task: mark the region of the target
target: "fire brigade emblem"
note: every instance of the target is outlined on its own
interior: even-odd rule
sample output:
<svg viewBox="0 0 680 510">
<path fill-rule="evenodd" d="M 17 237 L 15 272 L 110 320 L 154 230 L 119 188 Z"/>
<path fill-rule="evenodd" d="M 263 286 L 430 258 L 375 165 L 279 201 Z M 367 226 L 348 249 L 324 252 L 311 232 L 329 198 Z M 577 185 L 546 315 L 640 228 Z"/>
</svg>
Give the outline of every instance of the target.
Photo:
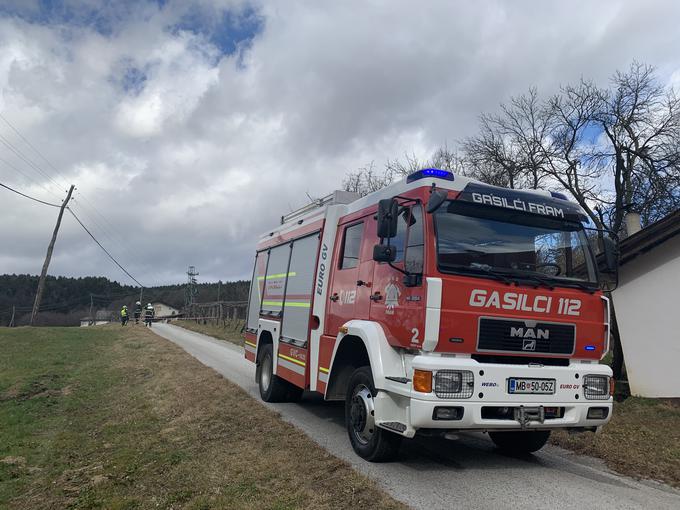
<svg viewBox="0 0 680 510">
<path fill-rule="evenodd" d="M 394 314 L 395 308 L 399 305 L 398 301 L 401 291 L 399 287 L 396 282 L 396 278 L 391 278 L 389 283 L 385 286 L 385 298 L 386 314 Z"/>
</svg>

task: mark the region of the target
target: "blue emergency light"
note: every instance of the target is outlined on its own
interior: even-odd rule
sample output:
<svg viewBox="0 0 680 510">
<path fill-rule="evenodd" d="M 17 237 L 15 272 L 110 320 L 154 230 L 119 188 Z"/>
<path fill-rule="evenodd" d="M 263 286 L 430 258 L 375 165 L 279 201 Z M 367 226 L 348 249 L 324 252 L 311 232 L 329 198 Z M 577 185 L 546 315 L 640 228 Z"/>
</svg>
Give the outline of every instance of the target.
<svg viewBox="0 0 680 510">
<path fill-rule="evenodd" d="M 425 168 L 427 169 L 422 169 L 408 175 L 406 182 L 409 183 L 418 180 L 426 178 L 437 178 L 450 181 L 454 181 L 454 174 L 446 170 L 439 169 L 433 168 Z"/>
<path fill-rule="evenodd" d="M 593 345 L 587 345 L 583 348 L 586 350 L 589 351 L 593 351 L 597 348 Z"/>
</svg>

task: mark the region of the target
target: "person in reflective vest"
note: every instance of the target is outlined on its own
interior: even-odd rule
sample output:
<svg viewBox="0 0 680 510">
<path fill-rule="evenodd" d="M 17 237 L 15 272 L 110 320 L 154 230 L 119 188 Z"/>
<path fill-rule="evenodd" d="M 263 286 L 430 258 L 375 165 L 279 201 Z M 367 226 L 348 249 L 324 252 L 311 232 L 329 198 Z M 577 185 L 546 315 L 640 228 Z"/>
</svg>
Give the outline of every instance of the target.
<svg viewBox="0 0 680 510">
<path fill-rule="evenodd" d="M 129 319 L 129 317 L 128 310 L 126 305 L 123 305 L 123 306 L 120 313 L 121 315 L 121 321 L 122 327 L 126 325 Z"/>
<path fill-rule="evenodd" d="M 149 327 L 151 327 L 153 318 L 155 314 L 154 306 L 150 303 L 148 303 L 145 309 L 145 324 Z"/>
<path fill-rule="evenodd" d="M 142 314 L 142 306 L 140 300 L 135 303 L 134 313 L 135 323 L 138 324 Z"/>
</svg>

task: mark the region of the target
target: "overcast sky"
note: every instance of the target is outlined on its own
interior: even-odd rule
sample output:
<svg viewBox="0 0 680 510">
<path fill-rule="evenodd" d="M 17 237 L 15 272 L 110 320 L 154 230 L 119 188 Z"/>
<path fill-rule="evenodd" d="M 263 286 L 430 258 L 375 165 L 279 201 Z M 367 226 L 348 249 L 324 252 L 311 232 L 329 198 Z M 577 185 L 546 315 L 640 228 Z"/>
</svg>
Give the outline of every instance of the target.
<svg viewBox="0 0 680 510">
<path fill-rule="evenodd" d="M 97 238 L 146 286 L 184 281 L 187 265 L 197 266 L 200 282 L 249 278 L 256 238 L 286 212 L 339 187 L 345 174 L 372 161 L 378 166 L 407 152 L 425 158 L 440 145 L 474 134 L 478 115 L 534 85 L 544 94 L 583 76 L 604 84 L 615 69 L 626 69 L 633 59 L 657 66 L 661 79 L 680 84 L 680 1 L 490 1 L 480 2 L 428 1 L 198 1 L 116 2 L 3 0 L 0 4 L 0 112 L 48 161 L 43 160 L 0 118 L 0 182 L 48 202 L 61 201 L 70 182 L 78 187 L 72 207 Z M 0 189 L 0 273 L 39 273 L 58 211 Z M 49 274 L 73 276 L 104 275 L 128 284 L 130 280 L 115 267 L 69 215 L 65 215 Z"/>
</svg>

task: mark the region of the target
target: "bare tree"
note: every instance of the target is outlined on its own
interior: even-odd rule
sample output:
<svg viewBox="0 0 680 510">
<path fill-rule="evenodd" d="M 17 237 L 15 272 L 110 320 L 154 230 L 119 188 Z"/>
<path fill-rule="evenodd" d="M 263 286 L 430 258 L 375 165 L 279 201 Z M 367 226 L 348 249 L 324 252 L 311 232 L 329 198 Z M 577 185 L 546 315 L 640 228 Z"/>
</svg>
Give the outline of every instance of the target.
<svg viewBox="0 0 680 510">
<path fill-rule="evenodd" d="M 544 140 L 543 149 L 545 154 L 546 170 L 551 182 L 557 183 L 558 187 L 572 195 L 586 212 L 595 225 L 602 227 L 601 215 L 598 213 L 602 195 L 601 184 L 605 169 L 602 161 L 593 154 L 595 141 L 593 139 L 597 130 L 593 128 L 595 115 L 602 107 L 604 97 L 601 91 L 590 82 L 582 80 L 578 85 L 562 87 L 561 92 L 548 100 L 547 104 L 550 120 L 549 136 Z"/>
<path fill-rule="evenodd" d="M 365 166 L 347 174 L 343 182 L 343 190 L 358 193 L 361 197 L 378 190 L 392 183 L 394 179 L 394 174 L 390 171 L 379 172 L 375 170 L 374 162 Z"/>
<path fill-rule="evenodd" d="M 545 149 L 545 143 L 551 126 L 550 110 L 539 101 L 537 89 L 533 88 L 526 94 L 511 98 L 509 104 L 501 104 L 501 113 L 492 115 L 483 113 L 480 117 L 480 133 L 466 139 L 462 145 L 465 159 L 470 165 L 469 174 L 494 185 L 499 185 L 511 188 L 543 188 L 547 170 L 549 155 Z"/>
<path fill-rule="evenodd" d="M 601 92 L 604 97 L 601 108 L 594 114 L 594 121 L 602 128 L 607 144 L 594 154 L 594 159 L 609 169 L 613 192 L 610 200 L 602 200 L 605 217 L 612 231 L 621 232 L 626 211 L 632 210 L 641 214 L 645 222 L 653 221 L 680 206 L 680 102 L 675 91 L 660 84 L 653 67 L 634 62 L 626 73 L 616 72 L 612 79 L 613 90 Z"/>
</svg>

